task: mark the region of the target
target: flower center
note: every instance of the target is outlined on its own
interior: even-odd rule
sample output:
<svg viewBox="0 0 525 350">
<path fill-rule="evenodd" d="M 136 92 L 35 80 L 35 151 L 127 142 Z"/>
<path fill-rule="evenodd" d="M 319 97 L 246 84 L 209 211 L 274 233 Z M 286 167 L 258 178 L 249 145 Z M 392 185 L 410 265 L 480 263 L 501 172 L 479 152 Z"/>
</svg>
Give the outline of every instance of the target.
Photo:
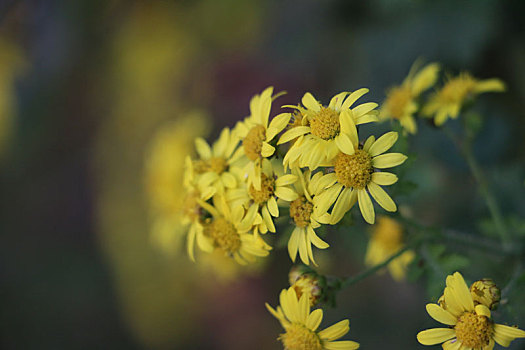
<svg viewBox="0 0 525 350">
<path fill-rule="evenodd" d="M 233 225 L 228 221 L 224 218 L 215 218 L 204 226 L 204 234 L 207 236 L 212 238 L 215 246 L 220 248 L 230 254 L 230 255 L 238 251 L 241 245 L 241 240 L 239 235 L 237 231 Z"/>
<path fill-rule="evenodd" d="M 409 87 L 398 87 L 393 89 L 392 89 L 389 95 L 388 100 L 388 107 L 392 116 L 395 118 L 400 119 L 405 115 L 405 109 L 409 102 L 412 98 L 412 94 Z"/>
<path fill-rule="evenodd" d="M 310 217 L 313 211 L 313 204 L 308 201 L 305 196 L 301 196 L 295 200 L 290 203 L 290 215 L 293 219 L 297 227 L 304 228 L 310 224 Z"/>
<path fill-rule="evenodd" d="M 286 333 L 280 335 L 279 339 L 283 343 L 285 350 L 322 350 L 323 348 L 319 336 L 314 332 L 307 328 L 303 325 L 295 323 L 286 328 Z"/>
<path fill-rule="evenodd" d="M 440 98 L 445 102 L 452 103 L 461 102 L 471 93 L 475 86 L 476 82 L 471 76 L 467 74 L 463 74 L 447 82 L 443 88 L 440 93 Z"/>
<path fill-rule="evenodd" d="M 460 316 L 456 325 L 455 324 L 456 337 L 465 347 L 477 349 L 489 344 L 492 333 L 492 325 L 489 319 L 484 316 L 475 314 L 474 312 L 467 312 Z"/>
<path fill-rule="evenodd" d="M 250 160 L 254 161 L 261 157 L 262 145 L 266 137 L 266 129 L 261 125 L 257 125 L 250 129 L 243 141 L 243 146 L 246 155 Z"/>
<path fill-rule="evenodd" d="M 326 140 L 332 139 L 337 136 L 340 130 L 339 113 L 332 109 L 331 108 L 321 107 L 321 109 L 310 121 L 311 133 L 316 136 Z"/>
<path fill-rule="evenodd" d="M 352 155 L 348 155 L 340 152 L 336 158 L 335 165 L 335 171 L 338 182 L 347 187 L 350 187 L 358 189 L 363 189 L 371 180 L 373 171 L 372 160 L 371 156 L 366 151 L 359 149 Z"/>
<path fill-rule="evenodd" d="M 207 172 L 214 172 L 220 175 L 228 168 L 227 160 L 222 157 L 213 157 L 207 160 L 199 160 L 194 162 L 194 168 L 196 173 L 201 174 Z"/>
<path fill-rule="evenodd" d="M 261 190 L 256 190 L 252 184 L 249 189 L 249 194 L 253 201 L 258 204 L 262 203 L 267 202 L 274 193 L 275 187 L 275 181 L 273 177 L 268 177 L 264 174 L 261 174 Z"/>
</svg>

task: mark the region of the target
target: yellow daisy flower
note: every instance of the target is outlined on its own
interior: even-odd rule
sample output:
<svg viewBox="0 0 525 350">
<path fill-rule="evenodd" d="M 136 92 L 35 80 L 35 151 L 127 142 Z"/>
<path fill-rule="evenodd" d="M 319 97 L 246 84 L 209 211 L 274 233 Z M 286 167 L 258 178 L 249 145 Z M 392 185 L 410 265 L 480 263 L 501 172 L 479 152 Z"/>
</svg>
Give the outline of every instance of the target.
<svg viewBox="0 0 525 350">
<path fill-rule="evenodd" d="M 337 224 L 358 200 L 361 213 L 366 222 L 373 224 L 375 220 L 375 213 L 370 194 L 379 205 L 389 212 L 395 212 L 398 208 L 389 195 L 380 187 L 394 184 L 398 179 L 396 175 L 388 172 L 376 171 L 378 169 L 390 168 L 401 164 L 408 158 L 400 153 L 383 153 L 390 149 L 397 140 L 398 136 L 397 132 L 389 132 L 383 135 L 376 140 L 374 136 L 370 136 L 361 148 L 358 143 L 356 128 L 349 135 L 349 140 L 342 143 L 342 151 L 338 153 L 333 163 L 334 172 L 324 175 L 322 182 L 330 185 L 315 198 L 314 202 L 321 212 L 328 210 L 332 204 L 336 203 L 331 212 L 330 224 Z"/>
<path fill-rule="evenodd" d="M 282 144 L 300 137 L 289 149 L 283 161 L 285 167 L 298 165 L 300 167 L 308 167 L 313 170 L 336 157 L 338 152 L 343 150 L 345 144 L 351 140 L 351 135 L 356 125 L 371 122 L 378 120 L 376 108 L 378 104 L 370 102 L 362 104 L 353 108 L 350 108 L 357 100 L 370 90 L 363 88 L 352 93 L 342 92 L 333 97 L 327 107 L 322 106 L 310 93 L 306 93 L 301 100 L 304 107 L 286 106 L 298 109 L 307 121 L 301 126 L 295 127 L 285 132 L 277 143 Z"/>
<path fill-rule="evenodd" d="M 403 227 L 395 220 L 386 216 L 380 216 L 373 228 L 372 236 L 369 242 L 365 257 L 365 264 L 368 266 L 373 266 L 382 262 L 403 248 Z M 389 263 L 387 267 L 394 280 L 399 281 L 405 278 L 408 264 L 413 260 L 415 255 L 413 251 L 407 251 Z"/>
<path fill-rule="evenodd" d="M 276 116 L 269 123 L 269 116 L 273 99 L 278 96 L 272 97 L 273 87 L 268 87 L 259 95 L 255 95 L 250 102 L 250 116 L 243 121 L 237 123 L 234 131 L 242 140 L 242 148 L 249 161 L 246 167 L 248 175 L 248 185 L 253 184 L 256 190 L 261 190 L 261 164 L 263 159 L 271 157 L 275 153 L 275 148 L 269 142 L 286 127 L 291 117 L 290 113 L 283 113 Z"/>
<path fill-rule="evenodd" d="M 246 215 L 240 224 L 242 231 L 248 231 L 253 229 L 255 234 L 269 232 L 276 232 L 272 217 L 279 217 L 279 210 L 277 200 L 280 199 L 289 202 L 297 199 L 298 195 L 290 187 L 297 179 L 297 175 L 285 174 L 282 170 L 282 165 L 276 162 L 274 165 L 269 159 L 263 159 L 261 163 L 262 171 L 260 175 L 261 179 L 261 186 L 260 191 L 256 189 L 254 184 L 252 184 L 228 191 L 227 196 L 228 201 L 232 207 L 242 206 L 248 209 Z"/>
<path fill-rule="evenodd" d="M 422 331 L 417 334 L 418 341 L 424 345 L 433 345 L 441 343 L 444 350 L 492 350 L 495 342 L 507 348 L 515 338 L 525 338 L 525 331 L 517 328 L 495 323 L 491 320 L 491 313 L 488 307 L 482 304 L 475 305 L 470 292 L 462 276 L 458 271 L 447 277 L 444 295 L 446 308 L 434 303 L 427 304 L 426 308 L 429 315 L 437 321 L 449 326 L 448 328 L 436 328 Z"/>
<path fill-rule="evenodd" d="M 453 119 L 457 118 L 462 107 L 467 100 L 481 93 L 490 92 L 501 92 L 505 91 L 505 84 L 500 80 L 495 78 L 484 80 L 478 80 L 468 73 L 464 72 L 455 77 L 448 80 L 441 90 L 437 91 L 430 99 L 423 109 L 423 114 L 429 116 L 434 116 L 435 125 L 441 126 L 449 117 Z"/>
<path fill-rule="evenodd" d="M 417 131 L 417 126 L 414 114 L 419 107 L 416 101 L 420 94 L 434 85 L 438 77 L 439 69 L 439 65 L 435 63 L 429 64 L 417 72 L 417 63 L 412 66 L 408 75 L 400 86 L 393 87 L 388 91 L 386 99 L 381 109 L 380 117 L 383 119 L 398 119 L 401 125 L 408 133 L 415 134 Z"/>
<path fill-rule="evenodd" d="M 282 342 L 285 350 L 350 350 L 359 348 L 359 343 L 352 341 L 334 341 L 345 335 L 349 330 L 349 320 L 343 320 L 323 330 L 317 331 L 323 317 L 323 309 L 317 309 L 310 313 L 310 304 L 308 294 L 303 294 L 299 300 L 293 287 L 283 290 L 280 295 L 280 305 L 275 310 L 269 304 L 265 304 L 270 313 L 279 320 L 286 332 L 280 335 L 278 339 Z"/>
<path fill-rule="evenodd" d="M 240 152 L 235 152 L 236 150 L 241 151 L 237 147 L 239 144 L 239 140 L 228 128 L 224 128 L 221 133 L 217 141 L 210 147 L 204 139 L 199 137 L 195 141 L 196 148 L 200 159 L 193 161 L 193 168 L 196 174 L 196 181 L 201 193 L 206 200 L 212 197 L 216 193 L 223 194 L 225 188 L 235 188 L 237 184 L 236 178 L 229 170 L 233 163 L 239 159 Z"/>
<path fill-rule="evenodd" d="M 213 217 L 204 219 L 202 226 L 203 234 L 207 245 L 211 246 L 211 251 L 217 249 L 223 252 L 224 254 L 233 258 L 240 264 L 244 265 L 249 262 L 254 262 L 256 257 L 264 257 L 268 255 L 271 248 L 261 237 L 250 234 L 241 229 L 241 225 L 245 212 L 243 206 L 238 206 L 234 208 L 230 208 L 223 196 L 215 196 L 213 199 L 213 206 L 199 199 L 199 204 Z"/>
<path fill-rule="evenodd" d="M 295 227 L 293 230 L 288 243 L 288 250 L 291 260 L 295 262 L 298 251 L 302 262 L 308 266 L 310 259 L 314 265 L 317 265 L 313 257 L 312 244 L 320 249 L 325 249 L 330 246 L 316 235 L 315 229 L 321 226 L 321 223 L 327 224 L 330 220 L 330 215 L 326 212 L 320 212 L 318 207 L 314 206 L 313 198 L 323 190 L 325 185 L 320 180 L 323 174 L 319 172 L 312 176 L 310 169 L 303 172 L 300 169 L 296 168 L 291 171 L 300 179 L 294 185 L 298 198 L 290 203 L 290 217 L 293 219 Z"/>
</svg>

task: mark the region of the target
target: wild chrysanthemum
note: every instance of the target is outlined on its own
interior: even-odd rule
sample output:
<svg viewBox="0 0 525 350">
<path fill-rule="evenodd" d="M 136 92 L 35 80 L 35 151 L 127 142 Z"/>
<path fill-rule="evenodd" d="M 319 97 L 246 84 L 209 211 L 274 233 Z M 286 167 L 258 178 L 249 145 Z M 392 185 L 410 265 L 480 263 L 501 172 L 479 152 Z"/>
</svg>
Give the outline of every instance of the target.
<svg viewBox="0 0 525 350">
<path fill-rule="evenodd" d="M 279 320 L 286 332 L 278 337 L 286 350 L 350 350 L 359 348 L 359 343 L 352 341 L 334 341 L 345 335 L 349 330 L 349 320 L 343 320 L 321 331 L 317 330 L 323 318 L 323 309 L 317 309 L 311 312 L 308 294 L 304 294 L 298 299 L 295 291 L 292 287 L 287 290 L 283 290 L 280 295 L 280 305 L 274 310 L 268 303 L 266 306 L 270 313 Z"/>
<path fill-rule="evenodd" d="M 464 72 L 455 77 L 448 80 L 441 90 L 437 91 L 430 99 L 423 109 L 423 114 L 429 116 L 434 116 L 435 125 L 441 126 L 448 118 L 457 118 L 463 105 L 470 99 L 481 93 L 490 92 L 502 92 L 506 89 L 504 83 L 500 80 L 495 78 L 484 80 L 478 80 L 468 73 Z"/>
<path fill-rule="evenodd" d="M 507 348 L 515 338 L 525 338 L 525 331 L 514 327 L 494 323 L 491 319 L 491 313 L 488 307 L 482 304 L 475 305 L 470 292 L 461 274 L 457 272 L 447 277 L 444 297 L 445 307 L 431 303 L 426 306 L 427 311 L 431 317 L 440 322 L 449 326 L 448 328 L 435 328 L 419 332 L 417 336 L 418 341 L 424 345 L 432 345 L 443 343 L 442 347 L 446 350 L 492 350 L 495 342 Z"/>
<path fill-rule="evenodd" d="M 272 95 L 273 91 L 273 87 L 268 87 L 259 95 L 255 95 L 250 102 L 250 116 L 235 126 L 234 131 L 238 137 L 242 139 L 242 148 L 248 160 L 245 170 L 248 175 L 248 185 L 253 184 L 256 190 L 261 190 L 261 164 L 263 159 L 268 158 L 274 154 L 275 148 L 269 142 L 286 127 L 291 117 L 290 113 L 283 113 L 276 116 L 269 123 L 269 116 L 273 99 Z"/>
<path fill-rule="evenodd" d="M 397 206 L 391 198 L 380 186 L 392 185 L 398 180 L 397 175 L 388 172 L 376 171 L 378 169 L 390 168 L 401 164 L 408 158 L 400 153 L 383 153 L 389 150 L 397 140 L 398 136 L 397 132 L 389 132 L 383 135 L 376 140 L 374 136 L 370 136 L 361 148 L 358 143 L 357 132 L 354 128 L 349 140 L 343 144 L 342 150 L 337 155 L 332 164 L 335 172 L 324 175 L 321 181 L 330 185 L 321 193 L 317 196 L 314 202 L 321 212 L 328 210 L 331 205 L 335 203 L 331 212 L 330 224 L 335 224 L 339 222 L 347 211 L 358 201 L 360 210 L 365 221 L 371 224 L 375 223 L 375 212 L 370 196 L 372 196 L 379 205 L 389 212 L 397 211 Z"/>
<path fill-rule="evenodd" d="M 281 137 L 278 144 L 282 144 L 300 137 L 300 139 L 291 146 L 283 160 L 285 167 L 290 166 L 308 167 L 312 170 L 330 161 L 337 156 L 338 152 L 342 151 L 351 139 L 351 135 L 356 125 L 371 122 L 378 120 L 376 108 L 378 104 L 370 102 L 362 104 L 353 108 L 350 108 L 358 99 L 369 91 L 365 87 L 352 93 L 342 92 L 332 98 L 328 106 L 321 105 L 310 93 L 306 93 L 301 100 L 304 107 L 287 106 L 297 109 L 305 120 L 301 126 L 297 126 L 286 131 Z"/>
<path fill-rule="evenodd" d="M 224 128 L 221 133 L 217 141 L 210 147 L 204 139 L 199 137 L 195 141 L 197 152 L 200 158 L 193 161 L 193 170 L 196 174 L 196 182 L 204 199 L 209 199 L 216 193 L 223 194 L 226 188 L 235 188 L 237 183 L 235 176 L 229 172 L 230 167 L 235 161 L 239 159 L 240 152 L 235 152 L 239 144 L 239 140 L 228 128 Z"/>
<path fill-rule="evenodd" d="M 388 91 L 386 99 L 381 109 L 380 115 L 382 119 L 398 119 L 401 125 L 408 133 L 415 134 L 417 131 L 417 126 L 414 114 L 415 114 L 419 107 L 416 99 L 426 90 L 433 86 L 438 78 L 439 68 L 438 64 L 432 62 L 417 72 L 417 66 L 414 64 L 408 75 L 400 86 L 393 87 Z"/>
<path fill-rule="evenodd" d="M 240 229 L 241 224 L 245 211 L 241 205 L 231 209 L 222 196 L 215 196 L 213 199 L 213 206 L 199 199 L 200 206 L 207 211 L 212 216 L 203 220 L 202 227 L 202 236 L 206 242 L 205 244 L 210 247 L 212 251 L 216 249 L 221 251 L 226 255 L 235 259 L 238 263 L 243 264 L 254 261 L 256 257 L 263 257 L 268 255 L 271 248 L 260 236 L 255 236 Z"/>
<path fill-rule="evenodd" d="M 321 223 L 327 224 L 330 219 L 328 212 L 321 212 L 314 205 L 313 199 L 319 193 L 329 184 L 320 182 L 322 176 L 319 172 L 312 176 L 310 169 L 303 172 L 300 169 L 296 168 L 291 171 L 300 179 L 293 184 L 298 197 L 290 203 L 290 216 L 293 220 L 295 226 L 288 243 L 288 251 L 291 259 L 294 263 L 298 252 L 301 259 L 304 264 L 308 265 L 310 259 L 314 265 L 317 265 L 313 257 L 312 244 L 320 249 L 325 249 L 330 246 L 315 234 L 315 229 L 321 226 Z"/>
<path fill-rule="evenodd" d="M 368 244 L 365 259 L 365 264 L 369 266 L 373 266 L 382 262 L 403 248 L 403 227 L 395 220 L 386 216 L 380 216 L 373 228 L 372 236 Z M 406 272 L 407 266 L 414 258 L 414 252 L 410 251 L 406 251 L 397 258 L 389 263 L 387 267 L 393 278 L 397 281 L 404 279 Z"/>
<path fill-rule="evenodd" d="M 241 230 L 248 231 L 254 229 L 255 234 L 259 233 L 275 232 L 275 228 L 272 217 L 279 217 L 278 199 L 289 202 L 297 199 L 297 195 L 290 187 L 297 179 L 297 175 L 288 174 L 284 174 L 282 170 L 282 165 L 276 162 L 273 164 L 269 159 L 263 159 L 261 163 L 262 171 L 260 175 L 261 179 L 261 185 L 260 190 L 256 189 L 253 183 L 245 186 L 228 191 L 227 198 L 232 207 L 242 206 L 248 209 L 246 215 L 240 224 Z"/>
</svg>

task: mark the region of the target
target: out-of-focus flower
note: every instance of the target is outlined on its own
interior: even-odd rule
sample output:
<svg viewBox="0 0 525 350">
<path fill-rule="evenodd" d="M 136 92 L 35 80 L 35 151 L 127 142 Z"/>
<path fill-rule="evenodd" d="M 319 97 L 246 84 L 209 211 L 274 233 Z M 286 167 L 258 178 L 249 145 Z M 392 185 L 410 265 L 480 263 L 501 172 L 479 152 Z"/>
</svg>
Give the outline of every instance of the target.
<svg viewBox="0 0 525 350">
<path fill-rule="evenodd" d="M 150 209 L 152 225 L 151 234 L 153 242 L 167 252 L 172 252 L 180 246 L 180 241 L 184 236 L 185 226 L 182 222 L 185 215 L 183 210 L 190 207 L 191 203 L 195 203 L 195 197 L 190 204 L 190 196 L 183 196 L 183 179 L 186 156 L 193 154 L 193 140 L 198 136 L 205 134 L 207 117 L 201 112 L 194 111 L 189 113 L 178 120 L 171 122 L 160 128 L 154 137 L 147 153 L 145 169 L 145 183 L 151 210 Z"/>
<path fill-rule="evenodd" d="M 470 291 L 475 304 L 482 304 L 486 306 L 490 309 L 495 309 L 498 305 L 500 301 L 501 297 L 501 291 L 497 286 L 492 279 L 485 278 L 485 279 L 480 280 L 473 283 L 470 288 Z"/>
<path fill-rule="evenodd" d="M 300 137 L 289 149 L 283 161 L 284 167 L 308 167 L 313 170 L 320 166 L 325 166 L 335 158 L 339 152 L 351 146 L 353 137 L 357 135 L 356 125 L 377 121 L 376 103 L 369 102 L 350 108 L 357 100 L 370 90 L 363 88 L 351 93 L 343 92 L 333 97 L 327 107 L 320 104 L 311 93 L 306 93 L 301 100 L 304 107 L 287 106 L 298 110 L 303 117 L 301 126 L 297 126 L 286 131 L 279 140 L 278 144 L 282 144 Z"/>
<path fill-rule="evenodd" d="M 403 248 L 403 227 L 395 220 L 386 216 L 380 216 L 373 228 L 372 236 L 368 244 L 365 260 L 366 266 L 373 266 L 382 262 Z M 414 258 L 415 255 L 413 251 L 407 251 L 389 263 L 387 267 L 394 280 L 399 281 L 405 278 L 407 266 Z"/>
<path fill-rule="evenodd" d="M 331 218 L 327 212 L 320 212 L 318 207 L 314 206 L 314 199 L 316 195 L 322 191 L 327 184 L 319 181 L 323 174 L 319 172 L 312 176 L 310 170 L 301 171 L 298 167 L 291 170 L 299 179 L 294 185 L 298 198 L 290 203 L 290 216 L 293 220 L 295 227 L 293 230 L 288 243 L 288 251 L 290 257 L 294 263 L 298 252 L 303 263 L 308 265 L 310 259 L 314 265 L 317 265 L 314 259 L 312 249 L 312 244 L 320 249 L 325 249 L 330 246 L 316 234 L 315 229 L 320 227 L 322 223 L 327 224 Z"/>
<path fill-rule="evenodd" d="M 240 188 L 234 189 L 228 192 L 227 196 L 229 201 L 233 207 L 240 206 L 247 208 L 247 212 L 241 224 L 241 230 L 246 231 L 253 229 L 255 234 L 269 232 L 275 232 L 275 228 L 272 217 L 279 217 L 278 199 L 288 202 L 295 200 L 298 196 L 289 186 L 298 180 L 296 175 L 288 174 L 284 174 L 282 170 L 282 165 L 275 163 L 267 159 L 262 159 L 261 164 L 261 183 L 260 190 L 257 190 L 253 184 L 241 184 Z"/>
<path fill-rule="evenodd" d="M 417 61 L 412 67 L 408 75 L 400 86 L 395 86 L 388 91 L 386 99 L 381 109 L 380 117 L 383 119 L 398 119 L 401 125 L 408 133 L 415 134 L 417 130 L 416 120 L 414 115 L 419 108 L 417 100 L 422 93 L 434 85 L 438 77 L 440 66 L 436 63 L 430 63 L 418 71 Z"/>
<path fill-rule="evenodd" d="M 343 336 L 349 331 L 349 320 L 343 320 L 323 330 L 317 331 L 323 317 L 323 309 L 317 309 L 310 313 L 310 303 L 308 294 L 303 294 L 299 299 L 294 288 L 292 286 L 287 290 L 282 290 L 280 297 L 280 305 L 274 310 L 268 303 L 266 306 L 270 313 L 279 320 L 286 332 L 278 337 L 286 350 L 319 350 L 328 349 L 350 350 L 359 348 L 359 343 L 352 341 L 335 341 Z"/>
<path fill-rule="evenodd" d="M 259 95 L 255 95 L 250 102 L 250 116 L 246 118 L 235 126 L 234 131 L 242 140 L 242 146 L 245 155 L 249 161 L 245 168 L 246 173 L 248 174 L 247 180 L 248 186 L 253 185 L 256 190 L 261 191 L 261 175 L 263 159 L 271 157 L 275 153 L 275 148 L 268 143 L 286 127 L 290 119 L 290 113 L 283 113 L 276 116 L 269 123 L 269 117 L 273 99 L 278 96 L 272 96 L 273 92 L 273 87 L 268 87 Z"/>
<path fill-rule="evenodd" d="M 427 116 L 434 116 L 434 121 L 436 125 L 440 126 L 449 118 L 453 119 L 457 118 L 461 109 L 469 99 L 471 99 L 481 93 L 490 92 L 501 92 L 505 91 L 505 84 L 500 80 L 495 78 L 484 80 L 477 79 L 467 72 L 463 72 L 457 76 L 449 79 L 441 89 L 432 95 L 427 103 L 423 108 L 423 114 Z"/>
<path fill-rule="evenodd" d="M 436 328 L 422 331 L 417 334 L 418 341 L 424 345 L 432 345 L 443 343 L 443 349 L 447 350 L 460 349 L 492 350 L 495 342 L 507 348 L 515 338 L 525 338 L 525 331 L 514 327 L 494 323 L 491 319 L 491 313 L 488 307 L 482 304 L 475 305 L 473 298 L 462 276 L 458 271 L 452 275 L 447 276 L 444 294 L 444 301 L 446 305 L 446 309 L 437 304 L 431 303 L 426 305 L 427 313 L 437 321 L 449 326 L 451 328 Z"/>
<path fill-rule="evenodd" d="M 358 143 L 357 134 L 354 127 L 349 143 L 343 145 L 342 151 L 338 153 L 333 163 L 335 172 L 324 175 L 320 181 L 325 185 L 325 190 L 316 197 L 315 203 L 321 212 L 328 210 L 331 205 L 335 203 L 331 213 L 330 225 L 338 223 L 357 201 L 362 215 L 366 222 L 373 224 L 375 220 L 375 212 L 370 196 L 374 198 L 377 203 L 386 210 L 392 212 L 397 211 L 397 206 L 388 194 L 380 187 L 394 184 L 398 179 L 396 175 L 388 172 L 376 171 L 376 169 L 390 168 L 401 164 L 408 158 L 400 153 L 383 153 L 390 149 L 398 139 L 398 132 L 387 132 L 376 140 L 374 136 L 370 136 L 361 148 Z"/>
<path fill-rule="evenodd" d="M 20 49 L 12 42 L 0 35 L 0 159 L 3 158 L 4 153 L 7 149 L 12 130 L 13 119 L 17 113 L 16 109 L 15 82 L 18 77 L 20 77 L 27 68 L 27 63 Z"/>
</svg>

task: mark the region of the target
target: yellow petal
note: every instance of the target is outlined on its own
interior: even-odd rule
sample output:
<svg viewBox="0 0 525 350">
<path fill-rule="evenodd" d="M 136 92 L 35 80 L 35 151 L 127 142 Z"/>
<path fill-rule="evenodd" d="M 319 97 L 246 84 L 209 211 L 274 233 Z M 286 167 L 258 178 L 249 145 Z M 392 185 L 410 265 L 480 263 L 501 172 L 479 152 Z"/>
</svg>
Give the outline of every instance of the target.
<svg viewBox="0 0 525 350">
<path fill-rule="evenodd" d="M 340 110 L 345 98 L 349 93 L 350 92 L 341 92 L 333 97 L 330 102 L 328 107 L 334 110 L 338 111 Z"/>
<path fill-rule="evenodd" d="M 290 238 L 288 242 L 288 252 L 292 262 L 295 262 L 298 251 L 299 239 L 299 237 L 304 229 L 297 227 L 295 227 Z"/>
<path fill-rule="evenodd" d="M 494 327 L 494 331 L 495 333 L 507 338 L 511 338 L 511 340 L 518 338 L 525 338 L 525 331 L 518 328 L 499 324 L 495 324 Z"/>
<path fill-rule="evenodd" d="M 278 145 L 288 142 L 300 136 L 310 132 L 310 127 L 306 126 L 298 126 L 293 128 L 292 128 L 283 133 L 279 140 L 277 144 Z"/>
<path fill-rule="evenodd" d="M 407 158 L 408 157 L 400 153 L 386 153 L 388 154 L 383 154 L 375 157 L 373 158 L 372 163 L 375 168 L 383 169 L 384 168 L 389 168 L 402 164 Z"/>
<path fill-rule="evenodd" d="M 368 194 L 365 189 L 361 189 L 357 191 L 359 206 L 360 210 L 365 221 L 370 224 L 374 224 L 375 220 L 375 214 L 372 202 Z"/>
<path fill-rule="evenodd" d="M 438 305 L 436 304 L 430 303 L 426 305 L 426 309 L 429 315 L 437 321 L 447 325 L 455 325 L 457 322 L 457 318 L 454 316 L 449 312 L 445 310 Z"/>
<path fill-rule="evenodd" d="M 421 93 L 429 88 L 434 85 L 437 79 L 440 68 L 439 64 L 435 63 L 431 63 L 426 66 L 419 72 L 415 76 L 412 82 L 412 95 L 417 96 Z"/>
<path fill-rule="evenodd" d="M 370 148 L 375 141 L 375 136 L 372 135 L 368 137 L 363 146 L 363 151 L 364 149 L 367 153 L 368 152 Z"/>
<path fill-rule="evenodd" d="M 195 139 L 195 144 L 197 152 L 202 159 L 207 159 L 211 158 L 212 154 L 211 149 L 207 142 L 202 138 L 199 137 Z"/>
<path fill-rule="evenodd" d="M 367 187 L 371 195 L 381 207 L 390 212 L 394 212 L 397 210 L 397 206 L 390 196 L 379 186 L 375 182 L 370 182 Z"/>
<path fill-rule="evenodd" d="M 383 186 L 391 185 L 397 182 L 399 180 L 398 179 L 397 175 L 387 172 L 374 172 L 372 175 L 372 181 L 377 184 Z"/>
<path fill-rule="evenodd" d="M 298 198 L 298 194 L 291 189 L 286 187 L 277 187 L 275 190 L 275 194 L 277 197 L 286 201 L 292 201 Z"/>
<path fill-rule="evenodd" d="M 337 339 L 345 335 L 349 330 L 349 320 L 345 319 L 319 332 L 318 334 L 321 339 L 327 341 L 332 341 Z"/>
<path fill-rule="evenodd" d="M 490 79 L 484 80 L 477 82 L 476 86 L 475 86 L 474 90 L 476 93 L 493 92 L 502 92 L 506 90 L 505 85 L 501 80 L 494 78 L 495 79 Z"/>
<path fill-rule="evenodd" d="M 320 249 L 325 249 L 329 247 L 329 244 L 324 241 L 319 237 L 317 235 L 311 226 L 308 226 L 307 228 L 307 232 L 308 238 L 313 245 Z"/>
<path fill-rule="evenodd" d="M 442 346 L 444 350 L 460 350 L 462 346 L 461 342 L 454 338 L 454 339 L 449 340 L 444 343 L 443 344 Z M 463 349 L 465 349 L 464 347 Z"/>
<path fill-rule="evenodd" d="M 288 174 L 287 174 L 280 177 L 275 181 L 275 185 L 279 187 L 280 186 L 284 186 L 292 184 L 296 182 L 298 178 L 296 175 Z"/>
<path fill-rule="evenodd" d="M 373 102 L 369 102 L 360 105 L 352 109 L 353 115 L 354 120 L 355 120 L 362 116 L 367 114 L 373 110 L 378 106 L 378 104 Z"/>
<path fill-rule="evenodd" d="M 266 134 L 266 141 L 268 142 L 272 140 L 276 135 L 284 129 L 289 122 L 291 115 L 290 113 L 281 113 L 273 118 L 268 127 Z"/>
<path fill-rule="evenodd" d="M 377 139 L 371 146 L 368 152 L 372 157 L 376 156 L 385 152 L 389 150 L 394 144 L 397 140 L 398 138 L 398 133 L 393 131 L 391 132 L 386 133 Z"/>
<path fill-rule="evenodd" d="M 353 190 L 348 188 L 344 188 L 336 202 L 332 211 L 331 216 L 330 225 L 334 225 L 339 222 L 350 209 L 351 207 L 351 198 Z"/>
<path fill-rule="evenodd" d="M 417 338 L 420 343 L 424 345 L 433 345 L 441 343 L 446 341 L 455 337 L 455 330 L 448 328 L 435 328 L 419 332 L 417 335 Z"/>
<path fill-rule="evenodd" d="M 275 197 L 271 196 L 267 203 L 268 205 L 268 209 L 270 213 L 272 216 L 277 217 L 279 216 L 279 211 L 277 203 Z"/>
<path fill-rule="evenodd" d="M 489 318 L 491 317 L 491 313 L 489 308 L 487 306 L 480 304 L 475 307 L 475 311 L 477 315 L 485 316 L 485 317 Z"/>
<path fill-rule="evenodd" d="M 262 145 L 261 155 L 266 158 L 267 158 L 274 154 L 275 150 L 275 148 L 266 142 L 263 142 Z"/>
<path fill-rule="evenodd" d="M 352 341 L 337 341 L 333 342 L 325 342 L 324 345 L 324 349 L 331 350 L 351 350 L 358 349 L 360 345 L 359 343 Z"/>
<path fill-rule="evenodd" d="M 317 100 L 313 97 L 311 93 L 307 92 L 303 97 L 301 101 L 304 106 L 308 109 L 316 112 L 320 111 L 320 106 Z"/>
<path fill-rule="evenodd" d="M 348 135 L 343 133 L 342 133 L 335 137 L 335 142 L 339 150 L 344 153 L 348 155 L 351 155 L 355 153 L 353 144 L 352 143 Z"/>
<path fill-rule="evenodd" d="M 317 309 L 311 312 L 305 323 L 306 327 L 308 327 L 310 330 L 315 331 L 319 326 L 322 320 L 323 316 L 323 310 L 321 309 Z"/>
<path fill-rule="evenodd" d="M 341 107 L 341 111 L 347 109 L 361 97 L 365 94 L 368 93 L 369 89 L 365 88 L 361 88 L 353 92 L 346 98 Z"/>
<path fill-rule="evenodd" d="M 474 311 L 474 305 L 472 297 L 469 289 L 464 280 L 462 275 L 458 272 L 456 272 L 451 276 L 447 276 L 447 286 L 450 286 L 452 289 L 452 291 L 456 298 L 456 301 L 458 301 L 465 311 Z"/>
</svg>

